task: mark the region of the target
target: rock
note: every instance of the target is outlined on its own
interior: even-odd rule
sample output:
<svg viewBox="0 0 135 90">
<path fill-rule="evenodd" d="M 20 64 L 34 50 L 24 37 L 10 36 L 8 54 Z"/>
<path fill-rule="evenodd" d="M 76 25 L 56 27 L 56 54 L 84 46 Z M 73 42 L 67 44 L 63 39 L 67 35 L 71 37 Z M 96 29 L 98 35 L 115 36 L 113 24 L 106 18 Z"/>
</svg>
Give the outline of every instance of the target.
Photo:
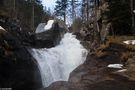
<svg viewBox="0 0 135 90">
<path fill-rule="evenodd" d="M 67 83 L 63 82 L 56 82 L 52 84 L 48 87 L 42 90 L 44 90 L 81 90 L 118 90 L 134 90 L 135 88 L 135 57 L 133 56 L 128 59 L 126 63 L 122 63 L 120 58 L 121 52 L 124 52 L 129 50 L 123 45 L 122 44 L 110 43 L 110 45 L 101 51 L 105 53 L 104 55 L 100 56 L 97 55 L 98 53 L 89 54 L 85 62 L 70 73 L 70 75 L 69 79 Z M 119 68 L 112 68 L 106 67 L 109 65 L 116 64 L 118 63 L 123 67 Z M 85 45 L 89 48 L 90 43 L 89 45 Z M 60 88 L 64 87 L 64 89 L 62 89 Z M 84 42 L 85 44 L 87 43 L 85 42 Z"/>
<path fill-rule="evenodd" d="M 70 90 L 91 90 L 87 87 L 91 84 L 96 83 L 103 80 L 102 77 L 104 74 L 105 73 L 100 73 L 104 71 L 103 68 L 102 68 L 99 70 L 97 69 L 99 68 L 97 68 L 99 64 L 98 63 L 96 59 L 94 58 L 96 57 L 87 57 L 92 59 L 89 60 L 91 61 L 86 61 L 85 63 L 74 70 L 70 75 L 69 82 Z M 101 63 L 99 67 L 103 67 L 102 66 L 102 65 Z"/>
<path fill-rule="evenodd" d="M 53 27 L 50 27 L 50 28 L 46 30 L 44 29 L 45 27 L 44 28 L 43 25 L 39 25 L 43 27 L 42 28 L 43 29 L 42 32 L 36 33 L 36 36 L 35 34 L 36 38 L 36 42 L 37 40 L 36 44 L 39 45 L 40 44 L 41 45 L 42 42 L 46 42 L 49 43 L 49 44 L 51 47 L 59 44 L 59 43 L 61 39 L 68 30 L 65 24 L 63 24 L 65 23 L 59 20 L 54 20 L 54 24 L 53 22 L 51 26 Z M 40 41 L 41 43 L 39 43 L 37 42 Z M 44 47 L 45 45 L 44 44 L 46 43 L 43 43 Z M 37 28 L 37 30 L 40 30 L 38 28 Z M 41 29 L 41 27 L 39 28 Z M 37 32 L 39 31 L 37 31 L 35 31 Z M 41 47 L 43 47 L 42 45 Z"/>
<path fill-rule="evenodd" d="M 82 38 L 81 33 L 79 32 L 75 32 L 72 34 L 77 36 L 75 37 L 79 40 L 83 39 Z"/>
<path fill-rule="evenodd" d="M 128 59 L 126 63 L 126 67 L 127 71 L 123 74 L 130 79 L 135 80 L 135 56 L 133 56 L 133 57 Z"/>
<path fill-rule="evenodd" d="M 120 72 L 116 73 L 113 73 L 117 71 L 117 69 L 113 69 L 107 68 L 107 65 L 111 64 L 113 59 L 113 57 L 109 57 L 112 58 L 110 62 L 108 62 L 107 58 L 101 59 L 97 57 L 94 55 L 88 55 L 88 56 L 84 64 L 81 65 L 73 71 L 70 75 L 70 77 L 68 83 L 69 84 L 68 86 L 69 90 L 102 90 L 100 89 L 105 90 L 134 90 L 135 88 L 135 83 L 134 79 L 132 79 L 128 77 L 124 74 Z M 116 62 L 115 59 L 114 62 Z M 133 73 L 132 75 L 134 75 Z"/>
<path fill-rule="evenodd" d="M 105 51 L 118 52 L 124 52 L 128 51 L 127 47 L 125 45 L 116 43 L 109 43 L 109 46 L 105 49 L 103 50 Z"/>
<path fill-rule="evenodd" d="M 1 25 L 0 28 L 0 33 L 6 33 L 6 31 Z"/>
<path fill-rule="evenodd" d="M 42 87 L 42 85 L 40 73 L 36 60 L 31 56 L 26 47 L 21 44 L 23 42 L 16 37 L 15 37 L 11 34 L 7 32 L 5 33 L 1 33 L 0 36 L 0 87 L 3 88 L 12 88 L 14 90 L 28 90 L 26 89 L 32 90 L 36 90 Z"/>
<path fill-rule="evenodd" d="M 44 89 L 40 89 L 43 90 L 68 90 L 68 83 L 65 81 L 58 81 L 53 83 L 50 85 L 50 86 Z"/>
</svg>

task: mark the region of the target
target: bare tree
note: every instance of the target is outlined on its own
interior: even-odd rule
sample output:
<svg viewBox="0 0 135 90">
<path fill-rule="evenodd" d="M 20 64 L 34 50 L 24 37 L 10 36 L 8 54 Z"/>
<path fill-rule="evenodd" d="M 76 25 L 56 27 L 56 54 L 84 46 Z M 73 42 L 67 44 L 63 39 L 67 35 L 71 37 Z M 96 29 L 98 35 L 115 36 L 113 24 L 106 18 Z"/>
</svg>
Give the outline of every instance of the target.
<svg viewBox="0 0 135 90">
<path fill-rule="evenodd" d="M 88 22 L 89 20 L 89 12 L 90 14 L 89 9 L 89 2 L 92 0 L 83 0 L 82 3 L 82 18 L 84 22 Z"/>
<path fill-rule="evenodd" d="M 133 13 L 134 9 L 133 4 L 134 4 L 133 0 L 130 0 L 130 4 L 132 17 L 132 30 L 134 34 L 135 32 L 134 30 L 135 26 L 135 22 L 134 19 L 135 21 L 134 15 L 134 11 Z"/>
</svg>

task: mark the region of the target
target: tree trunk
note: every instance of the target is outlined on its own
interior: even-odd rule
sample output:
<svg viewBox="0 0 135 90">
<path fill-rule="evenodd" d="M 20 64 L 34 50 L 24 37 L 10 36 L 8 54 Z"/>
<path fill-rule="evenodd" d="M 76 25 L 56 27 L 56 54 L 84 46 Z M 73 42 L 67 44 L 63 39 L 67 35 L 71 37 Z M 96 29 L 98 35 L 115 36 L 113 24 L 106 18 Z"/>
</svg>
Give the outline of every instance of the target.
<svg viewBox="0 0 135 90">
<path fill-rule="evenodd" d="M 75 8 L 74 4 L 75 0 L 73 0 L 71 1 L 72 9 L 72 19 L 74 22 L 75 16 Z"/>
<path fill-rule="evenodd" d="M 15 19 L 16 19 L 17 15 L 16 14 L 16 0 L 13 0 L 12 3 L 11 7 L 12 5 L 11 12 L 11 17 Z"/>
<path fill-rule="evenodd" d="M 31 24 L 31 30 L 34 31 L 34 1 L 32 0 L 32 11 Z"/>
<path fill-rule="evenodd" d="M 86 18 L 87 16 L 87 24 L 89 20 L 89 0 L 87 0 L 87 13 L 86 11 L 87 15 Z"/>
<path fill-rule="evenodd" d="M 134 12 L 133 4 L 133 0 L 130 0 L 131 8 L 132 20 L 132 27 L 131 28 L 134 35 L 135 33 L 135 29 L 134 31 L 135 25 L 134 18 L 134 14 L 133 10 Z"/>
<path fill-rule="evenodd" d="M 64 23 L 66 23 L 66 11 L 63 16 L 64 18 Z"/>
</svg>

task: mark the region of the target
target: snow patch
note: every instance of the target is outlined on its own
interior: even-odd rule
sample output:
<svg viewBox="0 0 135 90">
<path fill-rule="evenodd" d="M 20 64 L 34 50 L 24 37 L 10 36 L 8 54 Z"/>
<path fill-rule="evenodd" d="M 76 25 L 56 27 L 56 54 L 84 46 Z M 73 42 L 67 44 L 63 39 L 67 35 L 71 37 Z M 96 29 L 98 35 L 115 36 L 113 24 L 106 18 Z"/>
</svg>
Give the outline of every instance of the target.
<svg viewBox="0 0 135 90">
<path fill-rule="evenodd" d="M 121 69 L 123 70 L 119 70 L 116 72 L 124 72 L 128 70 L 126 69 Z"/>
<path fill-rule="evenodd" d="M 2 26 L 1 27 L 0 25 L 0 30 L 6 31 L 5 30 Z"/>
<path fill-rule="evenodd" d="M 44 26 L 47 24 L 44 23 L 40 23 L 36 29 L 36 33 L 40 33 L 45 31 L 44 28 Z"/>
<path fill-rule="evenodd" d="M 43 28 L 46 30 L 47 30 L 51 29 L 54 22 L 54 20 L 50 20 L 46 23 L 48 24 Z"/>
<path fill-rule="evenodd" d="M 110 64 L 106 67 L 112 68 L 116 68 L 120 69 L 124 66 L 121 64 Z"/>
<path fill-rule="evenodd" d="M 40 23 L 36 29 L 36 33 L 39 33 L 47 31 L 51 29 L 54 22 L 54 20 L 50 20 L 47 22 L 47 26 L 46 23 Z"/>
<path fill-rule="evenodd" d="M 135 45 L 135 40 L 126 40 L 128 41 L 123 41 L 123 43 L 128 44 L 130 44 Z"/>
<path fill-rule="evenodd" d="M 135 10 L 132 11 L 135 13 Z"/>
</svg>

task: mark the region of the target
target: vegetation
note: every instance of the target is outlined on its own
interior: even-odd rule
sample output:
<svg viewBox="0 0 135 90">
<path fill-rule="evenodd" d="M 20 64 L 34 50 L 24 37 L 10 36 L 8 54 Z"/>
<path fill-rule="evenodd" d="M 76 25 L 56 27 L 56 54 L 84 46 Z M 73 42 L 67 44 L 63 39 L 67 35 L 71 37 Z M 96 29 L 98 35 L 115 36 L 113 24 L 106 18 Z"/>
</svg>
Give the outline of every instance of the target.
<svg viewBox="0 0 135 90">
<path fill-rule="evenodd" d="M 101 88 L 104 90 L 134 90 L 135 80 L 135 45 L 128 45 L 123 43 L 123 41 L 130 40 L 135 40 L 135 0 L 56 0 L 56 5 L 53 13 L 48 10 L 44 9 L 41 0 L 0 0 L 0 62 L 0 87 L 8 87 L 19 90 L 27 90 L 28 87 L 31 90 L 56 90 L 64 88 L 64 89 L 77 90 L 100 90 Z M 87 55 L 86 59 L 83 64 L 82 64 L 70 73 L 68 81 L 56 82 L 52 84 L 44 89 L 42 89 L 42 82 L 40 77 L 40 73 L 35 56 L 36 55 L 37 59 L 42 59 L 42 54 L 39 53 L 42 49 L 43 55 L 49 52 L 52 56 L 53 53 L 47 51 L 50 50 L 48 49 L 57 46 L 59 41 L 62 40 L 63 36 L 68 30 L 67 27 L 70 30 L 68 31 L 73 33 L 80 42 L 73 39 L 73 41 L 71 42 L 80 43 L 84 46 L 82 47 L 78 46 L 84 51 L 84 48 L 86 48 L 88 52 L 88 56 L 86 52 L 81 53 L 85 55 L 78 54 L 72 55 L 74 56 L 79 55 L 84 58 Z M 35 30 L 38 24 L 47 22 L 49 19 L 53 19 L 57 20 L 53 23 L 51 30 L 47 29 L 47 32 L 35 33 Z M 122 68 L 114 67 L 116 68 L 110 68 L 106 66 L 110 64 L 123 64 Z M 65 23 L 70 22 L 69 28 L 60 20 L 61 18 Z M 58 59 L 61 55 L 67 55 L 57 52 L 53 52 L 58 54 Z M 55 64 L 62 64 L 61 61 L 56 60 Z M 50 28 L 50 23 L 48 23 L 47 28 Z M 40 24 L 42 28 L 46 24 Z M 76 44 L 69 46 L 74 48 Z M 51 80 L 52 78 L 48 78 L 47 82 Z M 56 74 L 51 72 L 52 75 L 50 77 Z M 1 27 L 1 26 L 5 29 L 4 31 Z M 65 50 L 59 49 L 63 52 Z M 60 72 L 62 70 L 58 68 Z M 75 50 L 80 51 L 76 48 Z M 71 49 L 66 47 L 64 48 Z M 67 53 L 72 53 L 68 52 L 64 52 Z M 49 63 L 51 64 L 51 60 Z M 63 67 L 66 68 L 66 66 Z"/>
<path fill-rule="evenodd" d="M 117 34 L 121 34 L 120 35 L 124 34 L 124 35 L 128 34 L 132 34 L 133 31 L 131 29 L 131 13 L 130 4 L 129 0 L 122 0 L 124 1 L 120 0 L 114 1 L 115 0 L 109 2 L 109 11 L 106 13 L 108 13 L 108 17 L 112 23 L 114 32 Z"/>
<path fill-rule="evenodd" d="M 39 23 L 47 21 L 47 20 L 50 16 L 47 12 L 47 11 L 43 9 L 43 5 L 42 5 L 40 0 L 0 0 L 0 2 L 2 5 L 0 7 L 0 15 L 3 16 L 7 17 L 14 20 L 19 20 L 19 23 L 22 28 L 22 30 L 27 31 L 34 31 L 37 26 Z"/>
<path fill-rule="evenodd" d="M 135 45 L 128 44 L 128 45 L 123 43 L 123 41 L 130 40 L 135 40 L 135 36 L 118 36 L 112 37 L 114 36 L 110 36 L 106 38 L 108 39 L 107 40 L 106 44 L 101 44 L 99 48 L 97 49 L 96 54 L 98 57 L 102 57 L 109 54 L 110 53 L 115 53 L 116 52 L 118 56 L 119 54 L 120 59 L 122 62 L 126 62 L 129 58 L 134 56 L 135 55 L 134 50 L 135 52 Z M 107 49 L 111 49 L 112 50 L 107 50 Z"/>
<path fill-rule="evenodd" d="M 66 17 L 67 7 L 68 3 L 67 0 L 57 0 L 56 3 L 57 4 L 55 8 L 55 12 L 56 10 L 55 15 L 58 16 L 63 16 L 64 20 L 65 23 L 66 21 Z"/>
<path fill-rule="evenodd" d="M 85 31 L 86 33 L 85 37 L 86 36 L 89 36 L 93 38 L 93 37 L 101 41 L 102 42 L 104 42 L 107 36 L 110 35 L 133 35 L 135 34 L 134 27 L 134 15 L 133 11 L 135 7 L 134 6 L 134 1 L 132 0 L 58 0 L 56 1 L 56 5 L 54 11 L 54 12 L 55 18 L 60 17 L 65 21 L 65 24 L 68 21 L 72 23 L 71 26 L 72 31 L 75 32 L 82 32 L 81 30 Z M 5 16 L 16 20 L 19 20 L 19 22 L 18 22 L 24 31 L 31 31 L 33 32 L 39 23 L 44 22 L 45 22 L 51 17 L 50 13 L 46 10 L 42 9 L 44 8 L 42 4 L 41 5 L 41 0 L 1 0 L 0 3 L 2 4 L 0 7 L 0 14 L 1 16 Z M 69 18 L 70 16 L 70 20 Z"/>
</svg>

